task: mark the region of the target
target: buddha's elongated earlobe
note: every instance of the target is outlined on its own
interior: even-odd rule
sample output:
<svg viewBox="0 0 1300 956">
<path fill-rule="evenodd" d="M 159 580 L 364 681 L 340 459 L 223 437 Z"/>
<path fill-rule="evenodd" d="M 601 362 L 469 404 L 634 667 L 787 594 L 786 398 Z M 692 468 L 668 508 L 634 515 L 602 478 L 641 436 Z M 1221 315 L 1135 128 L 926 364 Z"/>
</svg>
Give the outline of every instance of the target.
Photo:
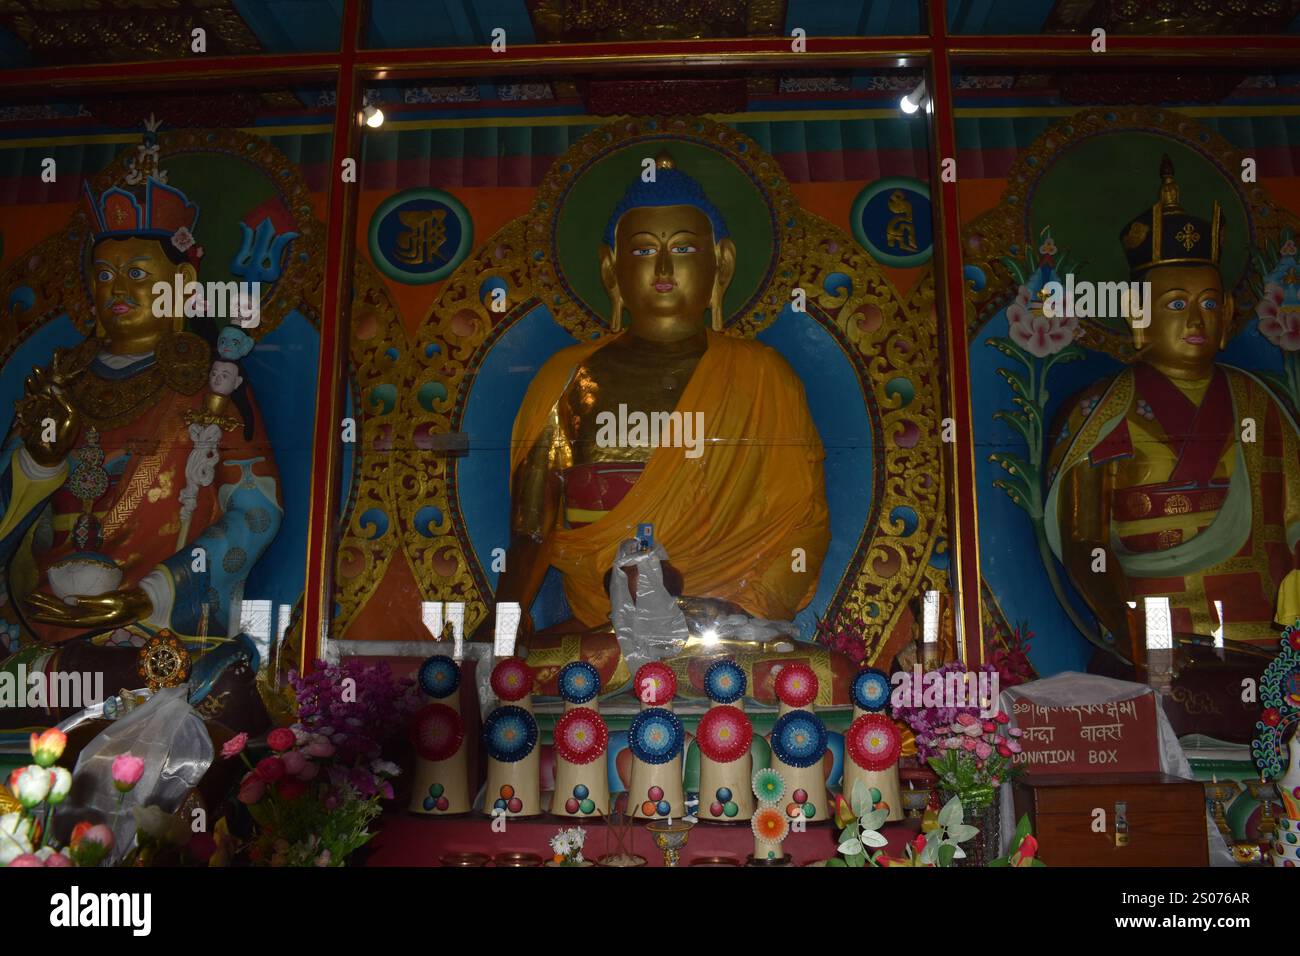
<svg viewBox="0 0 1300 956">
<path fill-rule="evenodd" d="M 611 293 L 612 307 L 612 311 L 610 319 L 610 327 L 611 331 L 616 333 L 621 331 L 623 306 L 619 289 L 615 286 L 614 290 Z"/>
<path fill-rule="evenodd" d="M 710 304 L 712 318 L 711 323 L 712 330 L 716 332 L 723 332 L 725 324 L 722 305 L 723 293 L 721 284 L 715 276 Z"/>
</svg>

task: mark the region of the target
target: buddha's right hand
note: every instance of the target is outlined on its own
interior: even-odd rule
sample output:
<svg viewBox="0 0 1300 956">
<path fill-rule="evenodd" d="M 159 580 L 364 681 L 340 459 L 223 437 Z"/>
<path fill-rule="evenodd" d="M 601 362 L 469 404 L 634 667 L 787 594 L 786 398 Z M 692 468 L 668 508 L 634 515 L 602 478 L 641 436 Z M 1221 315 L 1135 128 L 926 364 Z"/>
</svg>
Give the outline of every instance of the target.
<svg viewBox="0 0 1300 956">
<path fill-rule="evenodd" d="M 80 414 L 70 401 L 60 383 L 57 359 L 50 372 L 35 366 L 25 383 L 25 394 L 16 404 L 16 415 L 24 446 L 34 461 L 45 467 L 55 467 L 65 459 L 78 438 L 81 425 Z"/>
</svg>

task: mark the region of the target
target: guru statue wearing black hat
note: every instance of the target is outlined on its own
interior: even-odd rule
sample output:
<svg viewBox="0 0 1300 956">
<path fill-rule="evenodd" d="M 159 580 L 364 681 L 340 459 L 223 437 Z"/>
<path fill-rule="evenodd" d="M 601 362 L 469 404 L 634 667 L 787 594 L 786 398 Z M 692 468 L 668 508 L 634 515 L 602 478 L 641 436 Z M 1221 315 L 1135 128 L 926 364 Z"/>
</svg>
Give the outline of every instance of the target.
<svg viewBox="0 0 1300 956">
<path fill-rule="evenodd" d="M 1149 312 L 1131 321 L 1136 360 L 1118 375 L 1089 387 L 1069 401 L 1051 455 L 1045 519 L 1049 541 L 1082 595 L 1116 639 L 1116 650 L 1138 662 L 1151 644 L 1137 635 L 1167 627 L 1170 640 L 1192 636 L 1267 645 L 1276 643 L 1275 617 L 1289 623 L 1300 614 L 1300 575 L 1295 572 L 1300 531 L 1300 438 L 1288 412 L 1255 375 L 1215 361 L 1233 331 L 1233 302 L 1218 270 L 1225 232 L 1217 202 L 1206 219 L 1183 207 L 1171 160 L 1162 158 L 1158 202 L 1135 217 L 1119 234 L 1133 281 L 1149 281 Z"/>
</svg>

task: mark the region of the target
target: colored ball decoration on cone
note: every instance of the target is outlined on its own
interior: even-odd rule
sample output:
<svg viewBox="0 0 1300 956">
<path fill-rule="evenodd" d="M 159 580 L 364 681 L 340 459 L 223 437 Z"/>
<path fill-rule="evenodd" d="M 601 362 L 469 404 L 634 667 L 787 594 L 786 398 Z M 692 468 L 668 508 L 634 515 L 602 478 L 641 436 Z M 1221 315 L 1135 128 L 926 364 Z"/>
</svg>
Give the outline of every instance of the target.
<svg viewBox="0 0 1300 956">
<path fill-rule="evenodd" d="M 695 733 L 702 755 L 717 763 L 729 763 L 742 757 L 749 751 L 753 736 L 753 727 L 742 711 L 730 705 L 718 705 L 710 708 L 700 719 Z"/>
<path fill-rule="evenodd" d="M 704 689 L 707 696 L 716 703 L 731 704 L 743 698 L 747 687 L 747 680 L 741 667 L 732 660 L 718 660 L 709 666 L 704 677 Z"/>
<path fill-rule="evenodd" d="M 819 684 L 817 676 L 808 664 L 800 662 L 794 662 L 783 665 L 775 680 L 775 692 L 781 702 L 793 708 L 804 708 L 813 702 L 818 694 Z"/>
<path fill-rule="evenodd" d="M 634 677 L 633 690 L 638 700 L 653 707 L 660 707 L 672 700 L 676 693 L 677 685 L 676 675 L 667 664 L 657 661 L 653 661 L 639 667 Z"/>
<path fill-rule="evenodd" d="M 778 843 L 784 840 L 789 831 L 789 824 L 787 816 L 774 806 L 765 805 L 758 808 L 751 819 L 751 825 L 753 833 L 759 840 L 770 843 Z"/>
<path fill-rule="evenodd" d="M 494 666 L 490 681 L 491 690 L 500 700 L 510 702 L 521 700 L 531 692 L 534 678 L 532 670 L 523 660 L 517 657 L 503 658 Z"/>
<path fill-rule="evenodd" d="M 596 711 L 585 707 L 577 707 L 563 713 L 556 722 L 554 729 L 554 738 L 556 753 L 562 759 L 571 764 L 586 764 L 595 760 L 605 753 L 608 741 L 608 731 L 606 723 Z M 582 797 L 586 796 L 586 788 L 582 787 Z"/>
<path fill-rule="evenodd" d="M 792 710 L 778 718 L 773 727 L 771 738 L 771 750 L 784 763 L 792 767 L 802 768 L 814 765 L 821 759 L 827 744 L 827 732 L 823 723 L 813 713 L 803 710 Z"/>
<path fill-rule="evenodd" d="M 883 711 L 890 703 L 892 689 L 889 676 L 876 668 L 865 668 L 858 672 L 853 681 L 851 692 L 854 703 L 861 709 L 871 712 Z"/>
<path fill-rule="evenodd" d="M 845 735 L 848 754 L 855 764 L 865 770 L 875 772 L 886 770 L 897 762 L 902 747 L 901 734 L 893 720 L 882 714 L 863 714 L 854 720 Z"/>
<path fill-rule="evenodd" d="M 490 758 L 505 763 L 512 763 L 523 759 L 531 753 L 538 739 L 538 727 L 532 714 L 518 706 L 502 706 L 490 713 L 484 723 L 482 736 L 485 749 Z"/>
<path fill-rule="evenodd" d="M 464 727 L 461 715 L 451 707 L 440 703 L 429 703 L 415 713 L 410 726 L 410 739 L 420 757 L 430 761 L 440 761 L 448 759 L 457 752 L 463 741 Z"/>
<path fill-rule="evenodd" d="M 587 661 L 574 661 L 567 664 L 560 670 L 557 683 L 560 696 L 567 702 L 575 704 L 584 704 L 592 700 L 601 692 L 601 679 L 597 668 Z"/>
<path fill-rule="evenodd" d="M 784 795 L 786 786 L 784 778 L 780 772 L 774 768 L 761 768 L 752 775 L 752 788 L 756 797 L 762 801 L 775 803 Z"/>
<path fill-rule="evenodd" d="M 650 708 L 637 714 L 630 725 L 628 733 L 630 750 L 637 759 L 648 764 L 660 764 L 668 762 L 681 753 L 684 737 L 684 728 L 679 718 L 672 712 L 663 708 Z M 651 801 L 662 799 L 662 790 L 658 797 L 651 796 Z M 660 790 L 656 786 L 651 790 Z"/>
<path fill-rule="evenodd" d="M 420 687 L 428 696 L 438 699 L 446 698 L 458 690 L 460 679 L 460 668 L 451 658 L 441 655 L 435 655 L 424 661 L 419 670 L 418 679 Z"/>
</svg>

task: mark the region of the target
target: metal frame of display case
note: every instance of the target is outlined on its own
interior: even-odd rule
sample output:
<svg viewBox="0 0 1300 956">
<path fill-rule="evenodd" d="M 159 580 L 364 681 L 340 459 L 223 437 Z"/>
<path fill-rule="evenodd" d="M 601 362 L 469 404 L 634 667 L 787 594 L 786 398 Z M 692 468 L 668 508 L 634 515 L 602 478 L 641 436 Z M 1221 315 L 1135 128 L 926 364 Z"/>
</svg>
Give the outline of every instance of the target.
<svg viewBox="0 0 1300 956">
<path fill-rule="evenodd" d="M 345 159 L 359 157 L 363 84 L 400 79 L 525 74 L 711 70 L 718 68 L 924 68 L 933 109 L 930 115 L 931 191 L 934 200 L 936 296 L 944 332 L 948 408 L 957 434 L 947 473 L 953 503 L 949 539 L 963 660 L 979 664 L 983 656 L 974 444 L 957 184 L 942 177 L 942 160 L 956 157 L 952 70 L 968 66 L 1027 67 L 1173 65 L 1224 66 L 1251 59 L 1265 68 L 1300 64 L 1300 36 L 1107 36 L 1105 53 L 1093 53 L 1090 34 L 1009 36 L 949 34 L 946 0 L 927 0 L 929 33 L 878 37 L 807 37 L 805 52 L 793 53 L 789 37 L 511 45 L 498 54 L 479 47 L 365 50 L 360 42 L 367 21 L 362 0 L 343 0 L 340 47 L 336 52 L 244 55 L 28 68 L 0 71 L 0 96 L 165 89 L 182 80 L 188 89 L 254 88 L 269 82 L 326 81 L 336 84 L 333 130 L 319 369 L 317 379 L 300 668 L 307 669 L 320 655 L 331 617 L 341 454 L 339 427 L 345 393 L 351 270 L 342 267 L 353 260 L 359 183 L 343 184 L 339 174 Z"/>
</svg>

